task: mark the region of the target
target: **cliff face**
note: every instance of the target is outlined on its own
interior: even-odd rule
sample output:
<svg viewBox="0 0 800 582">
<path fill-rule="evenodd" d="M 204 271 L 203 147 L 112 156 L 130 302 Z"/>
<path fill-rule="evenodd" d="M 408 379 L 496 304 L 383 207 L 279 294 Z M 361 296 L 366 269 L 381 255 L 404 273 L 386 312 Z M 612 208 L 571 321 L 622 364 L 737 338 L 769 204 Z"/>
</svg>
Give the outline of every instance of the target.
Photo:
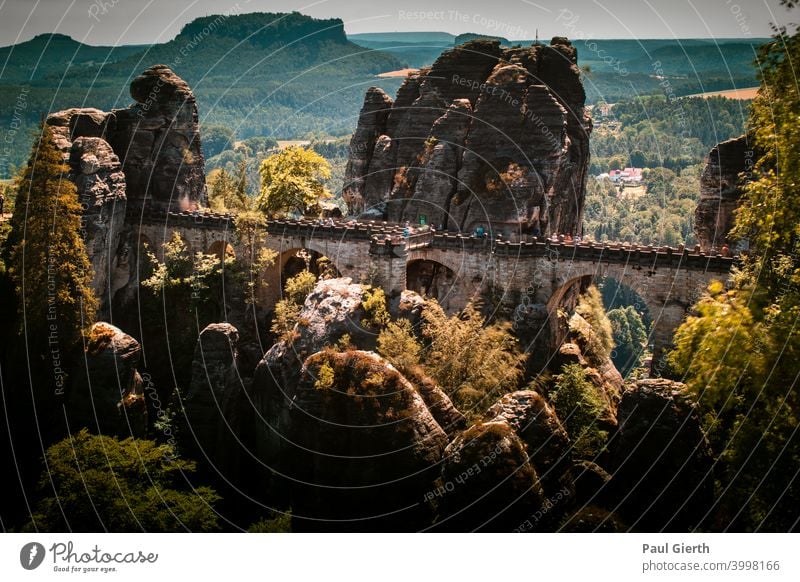
<svg viewBox="0 0 800 582">
<path fill-rule="evenodd" d="M 146 70 L 132 81 L 130 91 L 135 102 L 131 107 L 105 112 L 95 109 L 70 109 L 51 114 L 46 121 L 53 129 L 59 144 L 66 152 L 75 140 L 86 137 L 101 138 L 111 146 L 109 151 L 121 165 L 126 183 L 125 192 L 128 202 L 164 209 L 193 209 L 206 203 L 204 160 L 200 145 L 198 114 L 194 94 L 186 83 L 165 65 L 155 65 Z"/>
<path fill-rule="evenodd" d="M 709 152 L 700 181 L 700 199 L 695 211 L 695 233 L 702 250 L 706 252 L 733 244 L 728 235 L 734 223 L 734 211 L 738 208 L 743 191 L 743 180 L 740 174 L 751 170 L 755 157 L 753 139 L 747 134 L 718 144 Z"/>
<path fill-rule="evenodd" d="M 137 102 L 130 107 L 106 112 L 92 108 L 73 108 L 50 114 L 46 122 L 53 132 L 55 140 L 70 168 L 70 178 L 76 185 L 83 208 L 82 231 L 94 273 L 93 287 L 101 302 L 100 317 L 107 317 L 113 295 L 132 279 L 126 242 L 131 229 L 125 224 L 126 209 L 130 204 L 158 209 L 186 210 L 207 204 L 203 155 L 201 150 L 197 108 L 194 96 L 188 85 L 164 65 L 156 65 L 146 70 L 131 83 L 131 95 Z"/>
<path fill-rule="evenodd" d="M 396 221 L 426 222 L 436 227 L 472 231 L 479 226 L 507 236 L 538 230 L 543 233 L 579 233 L 589 157 L 588 141 L 592 123 L 584 108 L 585 97 L 576 60 L 576 51 L 566 39 L 554 38 L 549 46 L 501 49 L 498 41 L 475 40 L 443 53 L 431 67 L 408 76 L 394 101 L 377 88 L 369 89 L 351 144 L 351 151 L 343 191 L 351 213 Z"/>
</svg>

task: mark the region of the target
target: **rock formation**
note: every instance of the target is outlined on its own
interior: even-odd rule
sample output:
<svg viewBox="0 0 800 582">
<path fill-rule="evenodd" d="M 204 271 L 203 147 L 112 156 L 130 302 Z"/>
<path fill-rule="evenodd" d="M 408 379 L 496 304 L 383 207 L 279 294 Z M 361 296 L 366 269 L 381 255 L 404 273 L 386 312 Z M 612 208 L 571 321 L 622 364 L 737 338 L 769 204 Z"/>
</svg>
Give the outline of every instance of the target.
<svg viewBox="0 0 800 582">
<path fill-rule="evenodd" d="M 351 213 L 402 221 L 421 222 L 469 232 L 481 224 L 488 230 L 511 236 L 523 232 L 580 232 L 588 164 L 588 140 L 592 122 L 584 108 L 585 96 L 573 46 L 565 39 L 556 37 L 548 46 L 502 49 L 496 40 L 474 40 L 443 53 L 431 67 L 408 76 L 393 101 L 378 88 L 368 90 L 350 152 L 343 191 Z"/>
<path fill-rule="evenodd" d="M 743 191 L 744 180 L 740 174 L 751 171 L 755 158 L 753 136 L 745 135 L 719 143 L 709 152 L 700 180 L 700 197 L 695 212 L 695 222 L 694 231 L 702 250 L 706 252 L 719 251 L 723 245 L 732 246 L 733 242 L 728 236 L 734 222 L 734 211 L 738 208 Z"/>
<path fill-rule="evenodd" d="M 263 464 L 281 478 L 272 479 L 271 489 L 288 489 L 296 528 L 370 530 L 375 529 L 412 530 L 424 527 L 432 518 L 430 503 L 421 503 L 424 493 L 436 488 L 438 465 L 450 434 L 464 427 L 464 419 L 443 392 L 425 376 L 406 377 L 374 352 L 359 350 L 337 351 L 336 344 L 347 334 L 350 344 L 363 348 L 375 345 L 375 331 L 370 328 L 363 302 L 365 289 L 348 278 L 321 280 L 305 301 L 291 340 L 281 340 L 266 352 L 255 373 L 251 393 L 256 416 L 256 449 Z"/>
<path fill-rule="evenodd" d="M 554 410 L 541 395 L 534 391 L 527 390 L 514 392 L 503 396 L 487 411 L 485 418 L 490 422 L 507 422 L 527 445 L 527 450 L 531 460 L 543 482 L 555 482 L 571 461 L 571 443 L 566 431 Z"/>
<path fill-rule="evenodd" d="M 78 137 L 102 138 L 110 144 L 121 163 L 125 178 L 128 202 L 160 209 L 192 209 L 207 203 L 203 156 L 200 145 L 199 123 L 195 97 L 188 85 L 166 65 L 153 65 L 132 81 L 130 91 L 135 103 L 127 108 L 105 112 L 95 109 L 70 109 L 51 114 L 46 121 L 57 135 L 57 141 L 65 152 Z"/>
<path fill-rule="evenodd" d="M 695 405 L 687 395 L 685 385 L 668 380 L 648 379 L 628 385 L 622 396 L 618 414 L 619 430 L 609 444 L 612 481 L 621 514 L 632 527 L 646 531 L 684 531 L 698 527 L 713 502 L 712 456 Z"/>
<path fill-rule="evenodd" d="M 217 470 L 224 470 L 232 465 L 235 457 L 233 453 L 237 438 L 245 427 L 242 418 L 246 409 L 246 398 L 237 363 L 238 359 L 237 345 L 239 338 L 239 331 L 230 323 L 217 323 L 209 325 L 200 333 L 192 362 L 192 377 L 190 387 L 183 404 L 186 428 L 181 431 L 186 448 L 192 453 L 187 456 L 199 460 L 205 460 Z"/>
<path fill-rule="evenodd" d="M 47 121 L 70 169 L 70 179 L 75 183 L 83 208 L 83 235 L 94 271 L 93 287 L 100 301 L 100 317 L 107 317 L 114 293 L 134 279 L 129 254 L 137 245 L 138 236 L 125 223 L 126 211 L 144 206 L 159 210 L 186 210 L 207 204 L 203 155 L 201 151 L 197 108 L 194 95 L 186 83 L 165 65 L 154 65 L 132 81 L 130 91 L 136 103 L 128 108 L 105 112 L 91 108 L 72 108 L 48 115 Z"/>
<path fill-rule="evenodd" d="M 74 432 L 84 426 L 99 434 L 144 437 L 147 429 L 147 413 L 142 379 L 136 368 L 141 355 L 141 348 L 138 341 L 114 326 L 104 322 L 98 322 L 93 325 L 90 331 L 84 356 L 75 368 L 67 400 L 67 414 L 70 431 Z"/>
<path fill-rule="evenodd" d="M 509 532 L 517 529 L 544 506 L 544 494 L 537 473 L 529 458 L 525 445 L 508 422 L 487 422 L 474 425 L 462 433 L 448 445 L 442 465 L 442 484 L 439 490 L 442 494 L 435 528 L 442 531 L 486 531 Z"/>
</svg>

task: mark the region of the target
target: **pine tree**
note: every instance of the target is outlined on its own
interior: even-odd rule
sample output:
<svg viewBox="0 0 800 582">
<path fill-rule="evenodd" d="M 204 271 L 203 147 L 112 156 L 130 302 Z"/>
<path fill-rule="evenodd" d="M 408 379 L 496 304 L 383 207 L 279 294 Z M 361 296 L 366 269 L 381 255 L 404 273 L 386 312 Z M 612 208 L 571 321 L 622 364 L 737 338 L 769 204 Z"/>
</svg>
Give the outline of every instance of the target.
<svg viewBox="0 0 800 582">
<path fill-rule="evenodd" d="M 93 323 L 97 307 L 97 300 L 91 287 L 92 270 L 81 234 L 81 209 L 75 185 L 67 179 L 68 168 L 56 146 L 50 128 L 42 123 L 40 134 L 33 147 L 30 158 L 18 181 L 15 211 L 11 219 L 11 232 L 9 236 L 9 270 L 19 298 L 19 312 L 20 332 L 25 335 L 29 349 L 42 354 L 56 350 L 66 353 L 80 337 L 83 330 Z"/>
</svg>

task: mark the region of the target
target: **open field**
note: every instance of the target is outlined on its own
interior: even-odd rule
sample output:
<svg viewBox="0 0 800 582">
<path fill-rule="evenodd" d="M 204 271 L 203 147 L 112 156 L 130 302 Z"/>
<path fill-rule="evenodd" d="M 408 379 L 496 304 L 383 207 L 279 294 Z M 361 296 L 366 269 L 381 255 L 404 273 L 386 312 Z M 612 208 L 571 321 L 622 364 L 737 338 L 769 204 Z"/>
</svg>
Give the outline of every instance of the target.
<svg viewBox="0 0 800 582">
<path fill-rule="evenodd" d="M 720 91 L 714 91 L 690 95 L 687 97 L 701 97 L 706 98 L 719 96 L 731 99 L 745 100 L 752 99 L 755 97 L 759 87 L 751 87 L 749 88 L 735 89 Z"/>
</svg>

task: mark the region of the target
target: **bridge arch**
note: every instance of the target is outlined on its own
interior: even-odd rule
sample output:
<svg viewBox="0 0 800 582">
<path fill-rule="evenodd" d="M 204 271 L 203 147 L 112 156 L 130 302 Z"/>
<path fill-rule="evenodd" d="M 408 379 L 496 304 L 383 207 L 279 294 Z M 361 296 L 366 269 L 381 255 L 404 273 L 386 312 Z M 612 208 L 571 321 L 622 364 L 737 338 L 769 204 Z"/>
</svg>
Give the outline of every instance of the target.
<svg viewBox="0 0 800 582">
<path fill-rule="evenodd" d="M 216 256 L 220 261 L 224 258 L 234 258 L 236 255 L 235 249 L 231 244 L 224 240 L 217 240 L 211 243 L 211 244 L 205 252 L 204 254 Z"/>
</svg>

